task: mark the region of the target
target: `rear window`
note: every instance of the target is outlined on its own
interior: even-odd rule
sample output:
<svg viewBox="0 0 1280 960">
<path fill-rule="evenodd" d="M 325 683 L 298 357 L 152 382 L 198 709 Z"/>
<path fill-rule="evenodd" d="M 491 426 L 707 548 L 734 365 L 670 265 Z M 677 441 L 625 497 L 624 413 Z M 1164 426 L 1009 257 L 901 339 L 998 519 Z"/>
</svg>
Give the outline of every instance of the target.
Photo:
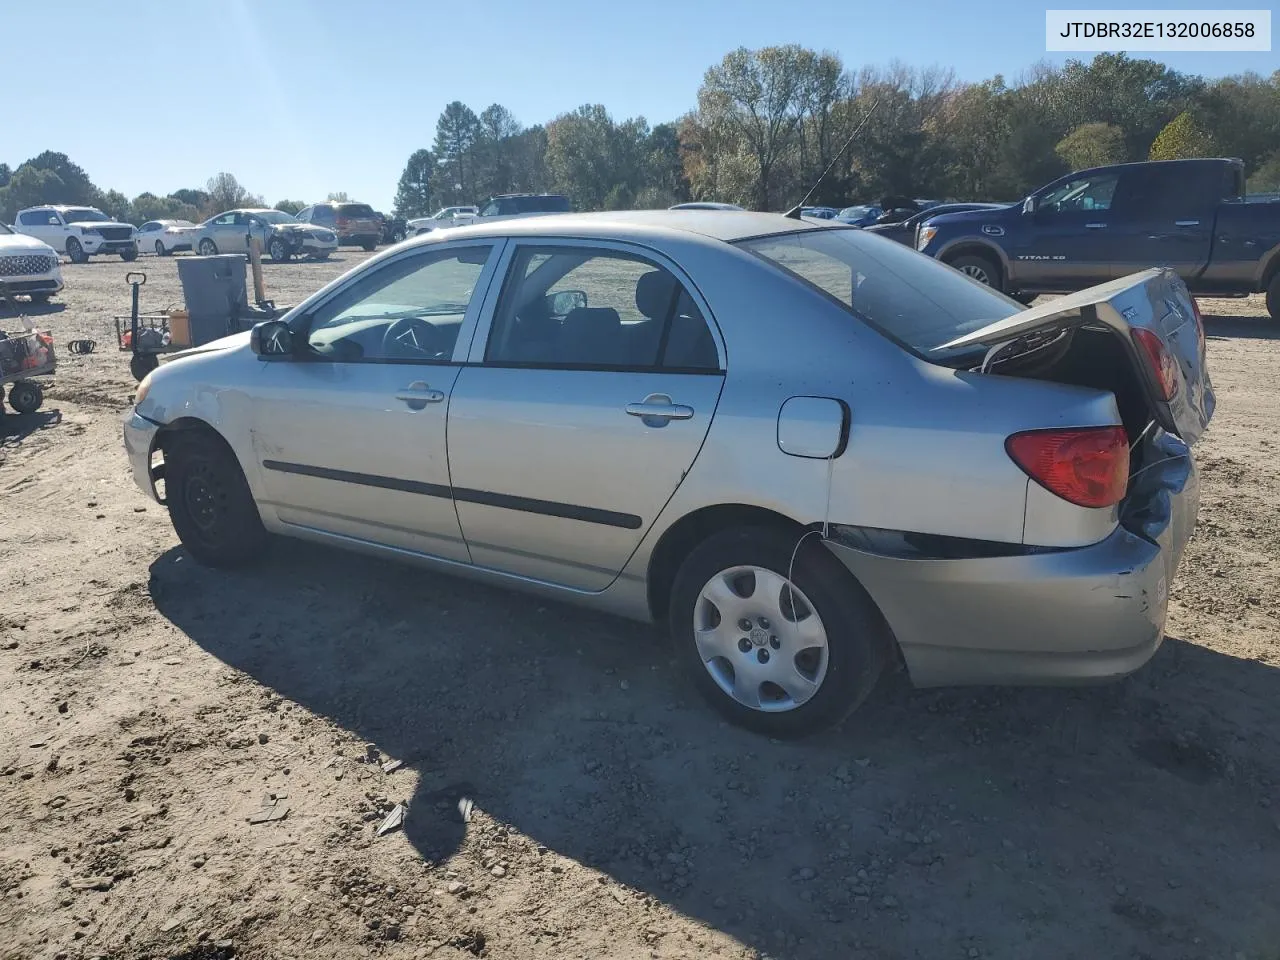
<svg viewBox="0 0 1280 960">
<path fill-rule="evenodd" d="M 373 209 L 367 204 L 346 203 L 339 205 L 338 210 L 339 215 L 351 218 L 374 218 L 375 215 Z"/>
<path fill-rule="evenodd" d="M 568 212 L 570 208 L 567 198 L 560 196 L 533 196 L 513 198 L 517 212 L 523 213 L 538 212 Z"/>
<path fill-rule="evenodd" d="M 821 292 L 895 342 L 924 359 L 943 362 L 949 354 L 931 352 L 940 345 L 1024 309 L 1021 304 L 906 246 L 854 229 L 823 229 L 738 241 L 738 245 Z"/>
</svg>

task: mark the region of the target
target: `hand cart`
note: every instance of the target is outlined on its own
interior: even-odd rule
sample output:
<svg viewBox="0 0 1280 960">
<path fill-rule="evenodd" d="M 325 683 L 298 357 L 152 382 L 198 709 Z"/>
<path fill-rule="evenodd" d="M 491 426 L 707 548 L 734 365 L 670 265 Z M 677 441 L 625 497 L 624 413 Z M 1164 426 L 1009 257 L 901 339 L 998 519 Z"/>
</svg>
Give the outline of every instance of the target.
<svg viewBox="0 0 1280 960">
<path fill-rule="evenodd" d="M 0 332 L 0 394 L 5 384 L 11 384 L 8 393 L 8 404 L 18 414 L 30 414 L 38 410 L 43 403 L 43 388 L 32 377 L 53 375 L 56 365 L 53 339 L 48 331 L 31 330 L 12 334 Z M 0 414 L 4 406 L 0 403 Z"/>
<path fill-rule="evenodd" d="M 126 282 L 131 288 L 131 315 L 113 317 L 117 343 L 120 351 L 131 353 L 130 370 L 136 381 L 140 381 L 159 365 L 159 354 L 186 348 L 184 344 L 174 344 L 170 326 L 170 313 L 140 314 L 139 309 L 140 289 L 146 282 L 146 274 L 139 271 L 126 273 Z"/>
</svg>

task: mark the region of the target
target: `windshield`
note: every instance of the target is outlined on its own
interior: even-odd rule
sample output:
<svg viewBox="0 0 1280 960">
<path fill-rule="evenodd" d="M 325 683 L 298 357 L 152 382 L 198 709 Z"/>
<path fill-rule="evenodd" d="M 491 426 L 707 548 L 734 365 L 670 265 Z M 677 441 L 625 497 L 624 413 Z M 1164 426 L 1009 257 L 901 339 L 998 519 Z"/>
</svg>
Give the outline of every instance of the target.
<svg viewBox="0 0 1280 960">
<path fill-rule="evenodd" d="M 829 228 L 739 241 L 739 245 L 836 300 L 840 305 L 916 355 L 936 362 L 957 354 L 970 352 L 972 347 L 953 352 L 931 353 L 937 346 L 1024 309 L 1022 305 L 944 265 L 892 241 L 855 229 Z"/>
<path fill-rule="evenodd" d="M 61 212 L 66 223 L 87 222 L 99 222 L 110 221 L 110 217 L 95 209 L 89 208 L 71 208 Z"/>
<path fill-rule="evenodd" d="M 259 211 L 254 213 L 255 216 L 271 224 L 297 223 L 296 218 L 282 211 Z"/>
</svg>

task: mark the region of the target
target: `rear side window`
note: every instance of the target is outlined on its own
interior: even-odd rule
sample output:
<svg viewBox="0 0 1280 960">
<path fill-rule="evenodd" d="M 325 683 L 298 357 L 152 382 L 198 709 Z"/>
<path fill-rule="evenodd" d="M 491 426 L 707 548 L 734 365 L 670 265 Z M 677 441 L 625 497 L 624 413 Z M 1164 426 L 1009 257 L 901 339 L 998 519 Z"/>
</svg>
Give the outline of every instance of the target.
<svg viewBox="0 0 1280 960">
<path fill-rule="evenodd" d="M 29 211 L 20 215 L 20 223 L 24 225 L 41 225 L 58 224 L 57 215 L 50 211 Z"/>
<path fill-rule="evenodd" d="M 562 196 L 533 196 L 515 198 L 516 212 L 524 213 L 537 212 L 566 212 L 570 209 L 567 199 Z"/>
<path fill-rule="evenodd" d="M 313 211 L 311 218 L 312 222 L 331 223 L 335 220 L 332 208 L 327 206 L 316 206 Z"/>
<path fill-rule="evenodd" d="M 706 321 L 687 291 L 671 272 L 645 258 L 613 250 L 573 247 L 551 248 L 526 247 L 517 254 L 505 285 L 486 350 L 485 362 L 526 366 L 596 369 L 718 371 L 718 352 Z"/>
<path fill-rule="evenodd" d="M 740 241 L 738 245 L 822 293 L 881 333 L 923 359 L 937 361 L 945 357 L 931 353 L 937 346 L 1022 310 L 1022 305 L 949 267 L 900 245 L 854 229 L 826 228 L 796 233 L 775 235 Z"/>
</svg>

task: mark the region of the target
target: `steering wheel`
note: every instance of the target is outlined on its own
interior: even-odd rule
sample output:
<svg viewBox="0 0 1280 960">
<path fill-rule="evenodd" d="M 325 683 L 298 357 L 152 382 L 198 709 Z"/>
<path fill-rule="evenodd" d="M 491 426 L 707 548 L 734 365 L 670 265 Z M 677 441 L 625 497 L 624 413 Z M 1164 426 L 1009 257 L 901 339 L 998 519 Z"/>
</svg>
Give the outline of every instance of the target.
<svg viewBox="0 0 1280 960">
<path fill-rule="evenodd" d="M 395 356 L 408 357 L 418 356 L 433 359 L 442 359 L 446 346 L 442 332 L 431 323 L 420 317 L 408 316 L 394 321 L 385 331 L 382 341 L 382 352 L 384 357 L 391 357 Z"/>
</svg>

